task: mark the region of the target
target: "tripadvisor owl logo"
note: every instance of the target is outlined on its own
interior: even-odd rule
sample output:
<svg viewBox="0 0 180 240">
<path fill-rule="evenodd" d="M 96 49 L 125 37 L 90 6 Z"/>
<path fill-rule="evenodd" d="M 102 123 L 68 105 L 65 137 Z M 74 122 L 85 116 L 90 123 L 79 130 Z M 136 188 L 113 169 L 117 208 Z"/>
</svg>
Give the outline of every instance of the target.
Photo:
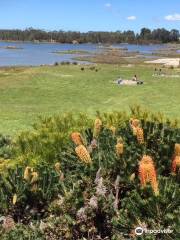
<svg viewBox="0 0 180 240">
<path fill-rule="evenodd" d="M 174 231 L 173 230 L 169 228 L 165 229 L 155 229 L 151 230 L 153 229 L 148 229 L 144 228 L 144 229 L 141 227 L 137 227 L 135 230 L 135 234 L 138 236 L 142 235 L 143 233 L 148 234 L 160 234 L 158 233 L 165 234 L 170 234 Z"/>
<path fill-rule="evenodd" d="M 143 234 L 144 231 L 142 227 L 137 227 L 135 230 L 135 234 L 139 236 Z"/>
</svg>

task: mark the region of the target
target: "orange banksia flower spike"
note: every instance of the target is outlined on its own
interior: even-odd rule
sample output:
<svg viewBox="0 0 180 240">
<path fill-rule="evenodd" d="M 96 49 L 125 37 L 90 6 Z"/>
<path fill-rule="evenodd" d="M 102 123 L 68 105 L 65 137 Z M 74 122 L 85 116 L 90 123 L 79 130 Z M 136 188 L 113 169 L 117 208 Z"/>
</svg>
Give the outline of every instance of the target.
<svg viewBox="0 0 180 240">
<path fill-rule="evenodd" d="M 78 132 L 74 132 L 71 134 L 71 138 L 72 140 L 75 144 L 76 145 L 83 145 L 83 139 L 80 133 Z"/>
<path fill-rule="evenodd" d="M 174 151 L 175 156 L 180 156 L 180 144 L 177 144 L 176 142 L 175 146 Z"/>
<path fill-rule="evenodd" d="M 115 147 L 116 148 L 116 152 L 117 156 L 121 156 L 123 154 L 124 150 L 124 147 L 123 140 L 121 137 L 117 139 L 117 143 Z"/>
<path fill-rule="evenodd" d="M 174 149 L 174 153 L 172 163 L 172 172 L 176 174 L 177 169 L 179 169 L 180 167 L 180 144 L 177 144 L 176 142 Z"/>
<path fill-rule="evenodd" d="M 138 127 L 136 130 L 137 142 L 138 140 L 139 144 L 143 144 L 144 142 L 144 132 L 142 128 Z"/>
<path fill-rule="evenodd" d="M 175 156 L 172 162 L 172 172 L 176 174 L 177 168 L 179 169 L 180 167 L 180 156 Z"/>
<path fill-rule="evenodd" d="M 130 120 L 131 122 L 131 126 L 136 127 L 136 128 L 139 127 L 140 123 L 141 122 L 137 119 L 132 119 Z"/>
<path fill-rule="evenodd" d="M 133 135 L 136 136 L 137 134 L 137 128 L 133 126 L 132 127 Z"/>
<path fill-rule="evenodd" d="M 86 148 L 82 145 L 80 145 L 76 147 L 75 150 L 75 151 L 77 155 L 81 161 L 86 163 L 89 164 L 93 161 L 92 160 L 89 153 Z"/>
<path fill-rule="evenodd" d="M 137 136 L 138 129 L 140 129 L 140 120 L 131 118 L 130 121 L 130 125 L 132 129 L 133 133 L 133 135 Z"/>
<path fill-rule="evenodd" d="M 157 179 L 156 172 L 152 158 L 150 156 L 144 155 L 142 159 L 139 164 L 139 175 L 142 187 L 146 187 L 147 183 L 150 183 L 153 190 L 156 195 L 158 195 L 159 191 L 158 190 L 158 184 Z"/>
</svg>

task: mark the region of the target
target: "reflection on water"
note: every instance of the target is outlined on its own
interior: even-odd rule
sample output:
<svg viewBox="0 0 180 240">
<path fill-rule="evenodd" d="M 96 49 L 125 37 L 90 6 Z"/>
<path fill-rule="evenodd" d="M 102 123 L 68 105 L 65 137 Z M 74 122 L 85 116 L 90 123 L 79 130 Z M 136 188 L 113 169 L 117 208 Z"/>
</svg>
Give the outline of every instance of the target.
<svg viewBox="0 0 180 240">
<path fill-rule="evenodd" d="M 57 44 L 45 43 L 26 43 L 4 42 L 0 42 L 0 66 L 27 65 L 32 65 L 34 66 L 44 64 L 53 64 L 56 62 L 68 61 L 72 62 L 74 57 L 79 56 L 79 54 L 59 54 L 53 53 L 57 51 L 78 50 L 88 51 L 92 53 L 94 52 L 101 51 L 104 48 L 100 48 L 98 44 L 81 44 L 77 45 L 69 44 L 61 44 L 55 43 Z M 142 54 L 151 54 L 155 50 L 161 49 L 165 46 L 161 45 L 138 45 L 120 44 L 116 44 L 111 47 L 122 48 L 126 48 L 130 51 L 137 51 Z M 87 63 L 86 61 L 81 63 Z"/>
</svg>

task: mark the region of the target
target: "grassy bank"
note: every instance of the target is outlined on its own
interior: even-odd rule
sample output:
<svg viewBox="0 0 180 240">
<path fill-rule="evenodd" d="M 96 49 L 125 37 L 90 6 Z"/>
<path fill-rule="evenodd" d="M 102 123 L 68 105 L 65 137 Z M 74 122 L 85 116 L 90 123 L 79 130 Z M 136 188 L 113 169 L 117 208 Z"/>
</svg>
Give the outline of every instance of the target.
<svg viewBox="0 0 180 240">
<path fill-rule="evenodd" d="M 80 66 L 68 65 L 62 66 L 47 66 L 32 68 L 1 68 L 0 71 L 0 132 L 12 134 L 20 130 L 29 128 L 39 115 L 50 115 L 62 112 L 86 112 L 90 114 L 94 114 L 96 110 L 107 111 L 128 109 L 129 105 L 138 104 L 156 111 L 160 111 L 166 114 L 166 116 L 173 118 L 180 117 L 179 107 L 180 101 L 179 89 L 180 85 L 180 78 L 158 78 L 152 77 L 154 66 L 144 65 L 129 66 L 111 65 L 97 65 L 98 72 L 91 70 L 87 65 L 83 71 Z M 111 82 L 119 77 L 130 78 L 136 73 L 139 78 L 145 82 L 145 84 L 137 87 L 129 86 L 117 86 Z M 176 74 L 179 70 L 168 70 Z"/>
</svg>

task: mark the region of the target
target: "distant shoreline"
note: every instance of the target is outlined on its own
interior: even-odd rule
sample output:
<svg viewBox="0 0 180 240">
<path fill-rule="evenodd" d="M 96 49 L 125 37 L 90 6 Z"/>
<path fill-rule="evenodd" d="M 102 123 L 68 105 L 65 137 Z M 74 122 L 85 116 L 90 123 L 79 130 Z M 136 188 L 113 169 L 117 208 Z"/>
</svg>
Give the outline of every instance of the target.
<svg viewBox="0 0 180 240">
<path fill-rule="evenodd" d="M 0 40 L 0 44 L 2 42 L 7 43 L 5 42 L 12 43 L 23 43 L 40 44 L 64 44 L 77 45 L 86 44 L 103 45 L 101 46 L 109 45 L 113 45 L 120 44 L 125 45 L 123 44 L 136 45 L 142 45 L 140 46 L 147 45 L 177 45 L 180 43 L 178 42 L 173 42 L 175 43 L 171 42 L 164 43 L 158 42 L 143 42 L 145 43 L 139 42 L 134 42 L 128 43 L 124 42 L 118 43 L 94 43 L 90 42 L 76 43 L 67 42 L 61 43 L 63 42 L 47 41 L 30 41 L 24 40 L 26 41 L 18 40 Z"/>
<path fill-rule="evenodd" d="M 59 42 L 44 41 L 36 41 L 38 42 L 34 41 L 29 41 L 15 40 L 0 40 L 0 42 L 16 43 L 28 43 L 41 44 L 41 43 L 48 44 L 64 44 Z M 72 44 L 74 43 L 70 43 L 68 44 Z M 66 44 L 68 43 L 63 43 Z"/>
</svg>

